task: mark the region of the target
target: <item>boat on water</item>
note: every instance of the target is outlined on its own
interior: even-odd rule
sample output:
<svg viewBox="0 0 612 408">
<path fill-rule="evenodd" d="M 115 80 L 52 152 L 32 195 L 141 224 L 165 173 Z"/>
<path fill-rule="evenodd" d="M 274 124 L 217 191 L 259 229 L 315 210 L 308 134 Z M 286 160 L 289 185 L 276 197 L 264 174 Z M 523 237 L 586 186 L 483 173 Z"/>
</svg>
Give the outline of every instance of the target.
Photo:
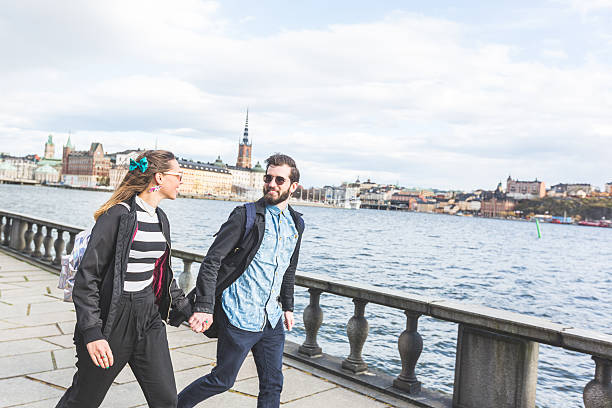
<svg viewBox="0 0 612 408">
<path fill-rule="evenodd" d="M 600 221 L 580 221 L 579 220 L 578 225 L 586 226 L 601 227 L 609 228 L 612 227 L 612 225 L 611 221 L 607 220 L 602 220 Z"/>
<path fill-rule="evenodd" d="M 361 202 L 359 198 L 351 198 L 348 202 L 348 208 L 353 209 L 359 209 L 361 205 Z"/>
</svg>

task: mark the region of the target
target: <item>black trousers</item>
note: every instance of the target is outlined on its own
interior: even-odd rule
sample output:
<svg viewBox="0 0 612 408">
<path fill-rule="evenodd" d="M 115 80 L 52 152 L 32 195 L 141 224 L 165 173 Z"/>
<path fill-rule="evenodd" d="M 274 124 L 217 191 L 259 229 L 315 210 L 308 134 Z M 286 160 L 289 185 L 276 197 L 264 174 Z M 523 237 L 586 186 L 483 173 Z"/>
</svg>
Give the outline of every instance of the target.
<svg viewBox="0 0 612 408">
<path fill-rule="evenodd" d="M 139 292 L 127 292 L 121 297 L 117 320 L 108 340 L 114 359 L 114 364 L 108 369 L 100 368 L 93 363 L 81 336 L 75 331 L 75 340 L 77 356 L 77 371 L 73 378 L 72 384 L 58 403 L 55 408 L 98 408 L 114 380 L 127 363 L 129 364 L 145 396 L 149 407 L 160 408 L 175 408 L 177 403 L 177 395 L 173 369 L 168 346 L 165 326 L 160 317 L 151 286 Z"/>
</svg>

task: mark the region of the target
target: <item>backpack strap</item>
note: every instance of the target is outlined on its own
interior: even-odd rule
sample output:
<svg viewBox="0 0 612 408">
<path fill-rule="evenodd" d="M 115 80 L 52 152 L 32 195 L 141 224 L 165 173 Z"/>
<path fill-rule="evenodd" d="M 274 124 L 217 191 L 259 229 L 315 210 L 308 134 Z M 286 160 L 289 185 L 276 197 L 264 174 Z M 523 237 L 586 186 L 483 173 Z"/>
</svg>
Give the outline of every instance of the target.
<svg viewBox="0 0 612 408">
<path fill-rule="evenodd" d="M 254 225 L 256 216 L 255 205 L 255 203 L 251 202 L 249 202 L 245 204 L 246 214 L 245 227 L 245 231 L 242 239 L 244 240 L 248 235 L 252 229 Z"/>
</svg>

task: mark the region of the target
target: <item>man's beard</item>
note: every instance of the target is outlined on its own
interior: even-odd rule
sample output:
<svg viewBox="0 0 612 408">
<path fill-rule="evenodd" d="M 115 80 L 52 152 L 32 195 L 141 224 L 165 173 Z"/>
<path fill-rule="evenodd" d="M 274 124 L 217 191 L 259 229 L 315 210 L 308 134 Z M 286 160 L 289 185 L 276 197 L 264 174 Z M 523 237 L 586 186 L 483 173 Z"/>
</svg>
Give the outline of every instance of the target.
<svg viewBox="0 0 612 408">
<path fill-rule="evenodd" d="M 264 186 L 263 190 L 265 202 L 269 205 L 276 205 L 288 199 L 290 195 L 290 191 L 286 190 L 285 192 L 281 192 L 278 198 L 274 199 L 269 193 L 273 189 L 268 189 Z"/>
</svg>

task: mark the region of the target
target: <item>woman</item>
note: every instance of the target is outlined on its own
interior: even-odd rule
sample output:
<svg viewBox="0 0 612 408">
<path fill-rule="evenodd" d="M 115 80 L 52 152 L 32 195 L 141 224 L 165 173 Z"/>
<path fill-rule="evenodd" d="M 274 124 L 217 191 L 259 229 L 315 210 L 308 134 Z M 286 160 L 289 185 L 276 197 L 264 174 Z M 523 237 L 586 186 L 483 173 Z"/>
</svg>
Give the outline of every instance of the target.
<svg viewBox="0 0 612 408">
<path fill-rule="evenodd" d="M 96 222 L 76 275 L 73 296 L 77 317 L 74 339 L 77 353 L 77 370 L 72 383 L 56 407 L 98 407 L 102 402 L 110 386 L 125 364 L 129 364 L 143 391 L 149 407 L 164 408 L 176 407 L 176 388 L 164 322 L 172 311 L 187 318 L 191 315 L 191 308 L 181 289 L 175 283 L 170 266 L 170 234 L 168 218 L 157 204 L 164 199 L 175 199 L 183 175 L 172 152 L 156 150 L 143 152 L 135 161 L 131 160 L 129 171 L 113 195 L 94 215 Z"/>
</svg>

